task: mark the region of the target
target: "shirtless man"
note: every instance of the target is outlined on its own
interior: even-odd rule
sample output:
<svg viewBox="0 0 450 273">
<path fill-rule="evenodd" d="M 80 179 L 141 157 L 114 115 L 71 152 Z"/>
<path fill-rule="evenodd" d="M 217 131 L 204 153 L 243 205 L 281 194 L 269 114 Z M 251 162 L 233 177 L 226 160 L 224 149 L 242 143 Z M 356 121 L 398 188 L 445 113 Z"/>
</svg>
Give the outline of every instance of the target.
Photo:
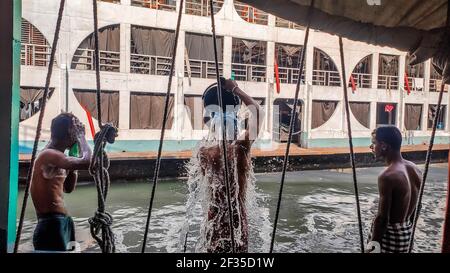
<svg viewBox="0 0 450 273">
<path fill-rule="evenodd" d="M 417 202 L 419 190 L 422 178 L 421 173 L 417 166 L 413 163 L 402 158 L 400 150 L 402 141 L 402 135 L 398 128 L 394 126 L 386 126 L 377 128 L 372 134 L 372 143 L 371 148 L 376 158 L 385 161 L 387 167 L 380 175 L 378 179 L 378 186 L 380 195 L 378 212 L 372 226 L 372 234 L 369 238 L 373 247 L 379 244 L 382 253 L 403 253 L 408 252 L 412 229 L 412 223 Z M 371 248 L 365 252 L 371 252 L 375 249 Z"/>
<path fill-rule="evenodd" d="M 200 148 L 199 155 L 202 171 L 208 182 L 210 201 L 208 207 L 206 236 L 207 252 L 212 253 L 223 253 L 232 252 L 232 245 L 229 218 L 229 214 L 224 171 L 221 128 L 225 127 L 227 147 L 230 185 L 231 201 L 236 252 L 248 252 L 248 223 L 246 207 L 246 191 L 249 171 L 251 167 L 251 160 L 250 149 L 260 131 L 261 123 L 261 110 L 259 104 L 239 88 L 234 81 L 222 79 L 222 97 L 226 125 L 224 126 L 219 113 L 209 111 L 210 115 L 205 118 L 205 122 L 210 128 L 209 141 L 212 135 L 217 141 L 212 145 L 206 145 Z M 246 129 L 240 135 L 238 128 L 237 111 L 241 101 L 247 106 L 251 113 L 248 119 Z M 206 90 L 203 99 L 206 110 L 214 105 L 218 111 L 217 85 L 213 85 Z"/>
<path fill-rule="evenodd" d="M 49 143 L 39 154 L 35 162 L 30 191 L 38 219 L 38 223 L 34 232 L 33 241 L 35 250 L 54 251 L 66 251 L 68 242 L 75 241 L 75 237 L 74 224 L 72 219 L 67 213 L 63 199 L 63 193 L 71 193 L 75 188 L 78 176 L 76 170 L 87 170 L 89 166 L 91 155 L 91 151 L 85 139 L 85 131 L 84 127 L 74 115 L 67 113 L 62 113 L 52 120 L 51 129 L 51 139 Z M 77 143 L 82 157 L 73 157 L 67 156 L 63 153 Z"/>
</svg>

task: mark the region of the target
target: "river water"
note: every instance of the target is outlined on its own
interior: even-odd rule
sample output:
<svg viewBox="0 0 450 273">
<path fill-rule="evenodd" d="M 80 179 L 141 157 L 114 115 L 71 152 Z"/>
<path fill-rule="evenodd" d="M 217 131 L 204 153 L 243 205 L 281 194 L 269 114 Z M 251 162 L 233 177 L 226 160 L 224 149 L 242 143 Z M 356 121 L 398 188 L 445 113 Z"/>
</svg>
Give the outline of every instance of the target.
<svg viewBox="0 0 450 273">
<path fill-rule="evenodd" d="M 286 181 L 276 236 L 275 252 L 359 252 L 359 237 L 351 172 L 347 170 L 324 170 L 288 173 Z M 140 252 L 142 243 L 151 188 L 150 181 L 137 181 L 133 182 L 113 181 L 107 201 L 107 209 L 114 217 L 113 231 L 116 237 L 117 252 Z M 186 180 L 163 180 L 158 183 L 153 209 L 146 252 L 179 252 L 181 243 L 180 231 L 185 221 L 187 192 Z M 415 252 L 439 252 L 446 196 L 447 167 L 443 165 L 434 165 L 430 171 L 424 195 L 422 213 L 416 231 Z M 260 215 L 263 220 L 259 225 L 250 227 L 249 252 L 268 252 L 279 188 L 280 173 L 256 174 L 256 197 Z M 88 218 L 93 216 L 96 206 L 96 188 L 91 184 L 80 184 L 72 194 L 66 195 L 65 200 L 66 205 L 75 222 L 77 239 L 85 252 L 99 252 L 99 248 L 89 234 Z M 364 235 L 367 236 L 369 227 L 377 208 L 377 176 L 383 168 L 366 168 L 357 170 L 360 194 L 361 208 L 364 225 Z M 36 222 L 33 206 L 29 201 L 25 219 L 20 251 L 25 252 L 32 251 L 32 235 Z M 200 210 L 194 212 L 187 243 L 187 252 L 194 252 L 197 240 L 201 215 Z M 23 196 L 23 189 L 19 194 L 19 204 Z"/>
</svg>

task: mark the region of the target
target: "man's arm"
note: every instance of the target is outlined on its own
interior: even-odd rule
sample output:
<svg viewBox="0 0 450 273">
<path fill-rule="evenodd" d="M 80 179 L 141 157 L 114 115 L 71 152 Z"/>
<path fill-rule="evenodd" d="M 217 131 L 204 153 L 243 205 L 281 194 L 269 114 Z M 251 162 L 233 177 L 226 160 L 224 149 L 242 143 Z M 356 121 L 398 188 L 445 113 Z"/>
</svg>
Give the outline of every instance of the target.
<svg viewBox="0 0 450 273">
<path fill-rule="evenodd" d="M 380 193 L 378 213 L 376 217 L 374 223 L 373 231 L 371 240 L 381 243 L 383 235 L 386 231 L 390 219 L 390 212 L 392 201 L 392 184 L 387 176 L 383 175 L 378 178 L 379 195 Z"/>
<path fill-rule="evenodd" d="M 77 140 L 78 145 L 80 149 L 81 157 L 70 157 L 60 152 L 56 151 L 49 151 L 53 154 L 47 157 L 47 163 L 53 166 L 70 171 L 81 170 L 87 170 L 89 167 L 92 153 L 90 148 L 86 140 L 85 135 L 85 130 L 83 125 L 79 122 L 75 122 L 74 129 L 74 133 Z"/>
<path fill-rule="evenodd" d="M 261 118 L 262 114 L 262 110 L 259 104 L 250 96 L 240 89 L 234 81 L 230 80 L 226 80 L 225 84 L 225 88 L 231 91 L 242 100 L 243 103 L 249 108 L 251 113 L 248 120 L 247 127 L 244 134 L 240 139 L 241 139 L 247 143 L 248 147 L 252 147 L 251 146 L 258 136 L 261 128 L 263 119 Z"/>
<path fill-rule="evenodd" d="M 75 189 L 78 177 L 78 172 L 76 171 L 69 171 L 67 176 L 64 182 L 63 189 L 65 193 L 71 193 Z"/>
</svg>

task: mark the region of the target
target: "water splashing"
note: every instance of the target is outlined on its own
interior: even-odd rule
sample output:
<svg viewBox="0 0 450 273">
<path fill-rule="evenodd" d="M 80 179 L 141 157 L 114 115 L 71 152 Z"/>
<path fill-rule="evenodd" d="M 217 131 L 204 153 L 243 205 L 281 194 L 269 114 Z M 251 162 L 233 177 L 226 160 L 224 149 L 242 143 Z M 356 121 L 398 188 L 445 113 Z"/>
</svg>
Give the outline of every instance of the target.
<svg viewBox="0 0 450 273">
<path fill-rule="evenodd" d="M 218 142 L 203 140 L 197 146 L 193 152 L 193 156 L 186 167 L 188 171 L 188 195 L 186 203 L 186 219 L 180 233 L 180 252 L 186 252 L 189 248 L 196 252 L 231 252 L 231 245 L 228 206 L 223 175 L 222 156 L 216 152 L 220 151 Z M 267 249 L 270 242 L 270 224 L 268 219 L 269 209 L 264 207 L 264 196 L 257 194 L 256 182 L 250 158 L 241 161 L 238 157 L 240 146 L 230 143 L 228 151 L 228 159 L 230 170 L 230 178 L 233 182 L 230 188 L 236 251 L 241 252 L 263 252 Z"/>
</svg>

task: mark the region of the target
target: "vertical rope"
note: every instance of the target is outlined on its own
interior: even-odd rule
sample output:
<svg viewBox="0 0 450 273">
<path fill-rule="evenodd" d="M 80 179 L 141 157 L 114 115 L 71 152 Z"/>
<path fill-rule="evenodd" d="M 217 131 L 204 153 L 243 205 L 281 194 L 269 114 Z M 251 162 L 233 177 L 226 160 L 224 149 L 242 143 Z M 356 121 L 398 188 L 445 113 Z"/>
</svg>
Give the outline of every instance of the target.
<svg viewBox="0 0 450 273">
<path fill-rule="evenodd" d="M 309 36 L 310 27 L 311 15 L 314 5 L 315 0 L 311 0 L 311 2 L 308 14 L 308 22 L 305 34 L 304 40 L 299 66 L 299 73 L 295 96 L 294 101 L 294 105 L 291 114 L 288 139 L 286 150 L 283 163 L 281 180 L 279 193 L 276 211 L 273 229 L 270 247 L 270 253 L 274 252 L 273 251 L 275 238 L 281 203 L 286 173 L 288 161 L 294 126 L 294 120 L 297 112 L 298 100 L 301 82 L 303 72 L 304 62 Z"/>
<path fill-rule="evenodd" d="M 434 145 L 435 136 L 436 132 L 438 119 L 442 109 L 441 110 L 443 94 L 445 86 L 445 81 L 443 79 L 439 95 L 436 116 L 434 117 L 431 138 L 426 157 L 425 165 L 422 180 L 422 182 L 420 186 L 419 195 L 414 215 L 413 222 L 413 227 L 411 237 L 409 243 L 409 253 L 412 253 L 414 240 L 417 223 L 420 213 L 422 206 L 422 200 L 423 198 L 425 185 L 429 170 L 429 166 L 431 161 L 432 150 Z"/>
<path fill-rule="evenodd" d="M 148 212 L 142 247 L 141 253 L 144 253 L 146 246 L 151 215 L 156 188 L 157 183 L 159 174 L 161 159 L 162 150 L 165 133 L 165 130 L 168 117 L 168 112 L 170 95 L 172 84 L 172 80 L 174 72 L 178 41 L 183 10 L 184 0 L 180 0 L 180 4 L 175 35 L 175 39 L 174 41 L 172 50 L 173 54 L 173 58 L 172 58 L 167 90 L 163 118 L 163 123 L 160 136 L 159 145 L 156 164 L 155 166 L 153 178 L 153 184 Z"/>
<path fill-rule="evenodd" d="M 25 212 L 29 195 L 29 192 L 31 184 L 31 180 L 37 153 L 38 145 L 40 139 L 43 119 L 45 112 L 48 96 L 50 83 L 54 65 L 59 36 L 64 8 L 65 4 L 65 0 L 61 0 L 60 3 L 57 21 L 55 29 L 55 33 L 52 45 L 49 64 L 48 67 L 46 79 L 42 105 L 40 110 L 38 122 L 36 132 L 29 169 L 27 174 L 25 191 L 20 216 L 16 237 L 14 248 L 14 253 L 17 253 L 21 237 L 21 231 L 22 231 Z"/>
<path fill-rule="evenodd" d="M 360 239 L 360 243 L 361 253 L 364 253 L 364 239 L 362 221 L 361 216 L 359 195 L 357 179 L 356 173 L 355 158 L 352 133 L 350 116 L 349 101 L 348 97 L 347 80 L 345 66 L 345 62 L 342 37 L 339 37 L 340 57 L 341 61 L 342 77 L 342 81 L 344 93 L 345 106 L 347 127 L 348 131 L 348 136 L 350 152 L 350 159 L 352 170 L 352 175 L 355 194 L 357 214 L 359 231 Z"/>
<path fill-rule="evenodd" d="M 102 123 L 101 94 L 100 71 L 100 55 L 99 51 L 98 22 L 98 17 L 97 0 L 92 0 L 93 2 L 93 7 L 94 29 L 94 57 L 93 55 L 94 60 L 94 64 L 96 76 L 96 92 L 97 108 L 98 114 L 97 112 L 97 117 L 99 129 L 103 128 L 102 127 Z"/>
<path fill-rule="evenodd" d="M 226 190 L 228 206 L 230 231 L 232 244 L 232 253 L 235 253 L 235 242 L 234 233 L 233 216 L 233 212 L 231 203 L 232 199 L 231 200 L 230 184 L 229 169 L 227 157 L 226 130 L 225 132 L 226 125 L 223 111 L 225 110 L 222 101 L 222 89 L 220 77 L 220 72 L 218 62 L 218 56 L 215 25 L 215 21 L 213 9 L 213 0 L 209 1 L 211 12 L 211 23 L 213 38 L 215 63 L 217 86 L 217 91 L 219 106 L 222 110 L 220 113 L 220 117 L 223 122 L 222 125 L 222 146 L 224 169 L 224 173 Z"/>
<path fill-rule="evenodd" d="M 411 253 L 413 249 L 414 240 L 417 223 L 422 205 L 422 200 L 424 192 L 424 189 L 429 169 L 434 141 L 437 128 L 437 124 L 441 110 L 443 95 L 445 87 L 445 72 L 449 70 L 448 63 L 446 63 L 442 71 L 442 82 L 440 91 L 438 99 L 438 103 L 437 107 L 436 116 L 434 117 L 432 131 L 430 142 L 427 152 L 422 182 L 420 186 L 419 197 L 417 202 L 413 220 L 413 227 L 411 237 L 409 243 L 409 253 Z M 447 6 L 446 35 L 450 37 L 450 0 L 447 0 Z M 448 43 L 448 39 L 444 40 Z"/>
</svg>

